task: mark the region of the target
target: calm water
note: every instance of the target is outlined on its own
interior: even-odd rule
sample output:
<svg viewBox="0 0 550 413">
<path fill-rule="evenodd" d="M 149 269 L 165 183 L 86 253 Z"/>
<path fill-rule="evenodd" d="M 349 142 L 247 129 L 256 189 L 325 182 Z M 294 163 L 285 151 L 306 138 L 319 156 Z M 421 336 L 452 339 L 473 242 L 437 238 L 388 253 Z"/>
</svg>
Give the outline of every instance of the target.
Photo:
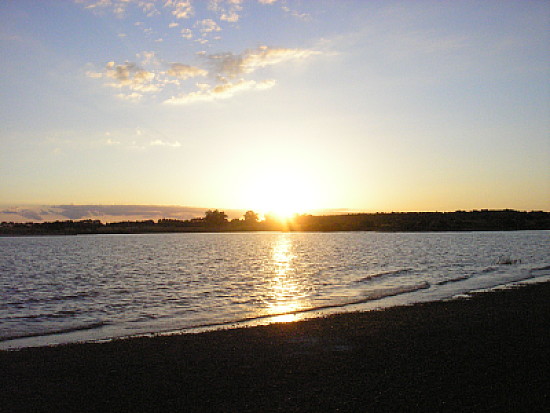
<svg viewBox="0 0 550 413">
<path fill-rule="evenodd" d="M 425 233 L 274 233 L 118 235 L 0 238 L 0 348 L 5 348 L 107 338 L 228 324 L 244 320 L 258 322 L 289 321 L 325 311 L 347 311 L 446 298 L 475 289 L 492 287 L 515 281 L 548 277 L 550 273 L 550 231 L 527 232 Z M 509 265 L 508 260 L 522 260 Z"/>
</svg>

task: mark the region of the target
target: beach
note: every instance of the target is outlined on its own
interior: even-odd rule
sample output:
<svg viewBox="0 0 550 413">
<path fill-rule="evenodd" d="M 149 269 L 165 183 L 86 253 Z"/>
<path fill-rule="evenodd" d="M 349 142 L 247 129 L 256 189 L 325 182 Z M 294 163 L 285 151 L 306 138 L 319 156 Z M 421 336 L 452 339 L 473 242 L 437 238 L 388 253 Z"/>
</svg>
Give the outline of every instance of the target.
<svg viewBox="0 0 550 413">
<path fill-rule="evenodd" d="M 361 313 L 340 314 L 306 321 L 193 334 L 134 338 L 103 343 L 87 343 L 0 352 L 1 386 L 0 411 L 145 411 L 315 412 L 330 411 L 350 412 L 367 411 L 548 411 L 550 407 L 550 282 L 484 293 L 475 293 L 471 297 Z"/>
</svg>

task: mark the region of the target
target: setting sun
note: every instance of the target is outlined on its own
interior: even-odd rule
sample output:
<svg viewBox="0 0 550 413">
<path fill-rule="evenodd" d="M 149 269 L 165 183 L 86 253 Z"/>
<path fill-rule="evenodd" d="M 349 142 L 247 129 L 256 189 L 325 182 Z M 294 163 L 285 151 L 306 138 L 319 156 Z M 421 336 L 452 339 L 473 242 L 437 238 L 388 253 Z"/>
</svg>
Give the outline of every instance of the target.
<svg viewBox="0 0 550 413">
<path fill-rule="evenodd" d="M 245 196 L 246 200 L 246 204 L 265 215 L 270 215 L 282 220 L 290 219 L 295 213 L 304 213 L 319 207 L 319 192 L 315 182 L 306 170 L 295 165 L 283 164 L 276 164 L 266 167 L 255 175 L 253 182 L 255 183 L 249 188 L 249 192 Z"/>
</svg>

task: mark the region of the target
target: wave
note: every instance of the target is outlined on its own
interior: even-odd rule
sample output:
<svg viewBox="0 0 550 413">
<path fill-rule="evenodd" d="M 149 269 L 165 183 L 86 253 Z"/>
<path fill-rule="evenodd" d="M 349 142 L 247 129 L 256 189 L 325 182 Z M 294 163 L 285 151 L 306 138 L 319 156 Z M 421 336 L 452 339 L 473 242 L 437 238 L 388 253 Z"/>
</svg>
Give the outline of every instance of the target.
<svg viewBox="0 0 550 413">
<path fill-rule="evenodd" d="M 416 284 L 408 285 L 392 288 L 381 289 L 372 291 L 366 294 L 360 299 L 340 303 L 336 303 L 316 306 L 293 311 L 262 315 L 254 317 L 248 317 L 235 320 L 231 320 L 211 323 L 200 324 L 184 327 L 178 330 L 179 332 L 200 329 L 230 326 L 256 321 L 274 319 L 281 316 L 299 314 L 338 308 L 343 308 L 354 305 L 366 303 L 390 297 L 413 292 L 431 287 L 430 283 L 426 282 Z M 0 337 L 0 342 L 19 339 L 38 337 L 45 337 L 54 335 L 65 334 L 79 331 L 96 329 L 108 324 L 108 322 L 99 322 L 89 324 L 53 330 L 54 331 L 28 333 L 24 334 Z M 160 331 L 148 333 L 146 335 L 154 335 L 171 334 L 177 331 L 171 329 L 167 331 Z"/>
<path fill-rule="evenodd" d="M 44 332 L 39 332 L 27 333 L 10 336 L 0 336 L 0 342 L 18 339 L 37 337 L 42 337 L 54 335 L 63 334 L 79 331 L 88 330 L 99 328 L 109 323 L 105 322 L 97 322 L 84 325 L 70 327 Z"/>
<path fill-rule="evenodd" d="M 545 274 L 538 274 L 536 273 L 550 270 L 550 265 L 546 265 L 548 266 L 544 266 L 530 269 L 527 273 L 520 276 L 516 276 L 513 281 L 515 282 L 528 280 L 529 279 L 536 278 L 542 275 L 547 275 Z M 470 275 L 466 275 L 436 283 L 436 285 L 444 285 L 469 279 L 475 276 L 476 274 L 472 274 Z M 491 266 L 483 269 L 477 273 L 478 274 L 486 274 L 500 270 L 500 268 Z M 504 283 L 496 285 L 505 285 L 511 281 L 507 279 Z"/>
<path fill-rule="evenodd" d="M 431 284 L 427 282 L 422 283 L 392 288 L 382 289 L 370 292 L 359 299 L 342 303 L 329 304 L 305 308 L 293 311 L 261 315 L 253 317 L 249 317 L 228 321 L 203 324 L 199 324 L 181 328 L 179 331 L 217 327 L 230 326 L 243 323 L 269 319 L 287 315 L 292 315 L 301 314 L 335 308 L 343 308 L 357 304 L 361 304 L 403 294 L 409 293 L 420 290 L 430 288 Z M 163 332 L 157 332 L 156 334 L 163 334 Z M 169 331 L 174 333 L 174 330 Z"/>
<path fill-rule="evenodd" d="M 479 271 L 475 274 L 465 275 L 455 278 L 438 282 L 436 285 L 444 285 L 452 283 L 466 280 L 480 274 L 488 274 L 494 272 L 501 271 L 500 267 L 493 266 L 489 266 Z M 545 266 L 529 269 L 528 275 L 518 278 L 519 281 L 537 277 L 536 272 L 542 271 L 546 271 L 550 270 L 550 265 Z"/>
<path fill-rule="evenodd" d="M 444 285 L 457 282 L 463 281 L 468 279 L 472 277 L 471 275 L 467 275 L 463 276 L 447 280 L 446 280 L 436 283 L 436 285 Z"/>
<path fill-rule="evenodd" d="M 81 311 L 77 310 L 62 310 L 55 313 L 45 313 L 25 315 L 21 315 L 4 318 L 7 320 L 14 320 L 37 319 L 54 319 L 67 318 L 75 316 L 81 314 Z"/>
<path fill-rule="evenodd" d="M 48 303 L 52 302 L 74 300 L 78 300 L 95 297 L 99 295 L 99 293 L 94 291 L 89 292 L 81 292 L 73 294 L 63 295 L 58 295 L 40 298 L 29 298 L 24 300 L 18 301 L 14 301 L 1 304 L 0 308 L 7 308 L 11 306 L 15 306 L 20 308 L 25 306 L 29 304 L 37 304 Z"/>
<path fill-rule="evenodd" d="M 480 271 L 481 274 L 484 274 L 492 272 L 499 270 L 499 267 L 490 266 L 485 268 Z"/>
<path fill-rule="evenodd" d="M 403 269 L 395 270 L 378 273 L 371 274 L 359 279 L 354 282 L 357 283 L 362 283 L 367 282 L 384 277 L 392 277 L 404 274 L 406 274 L 412 271 L 412 268 L 405 268 Z"/>
</svg>

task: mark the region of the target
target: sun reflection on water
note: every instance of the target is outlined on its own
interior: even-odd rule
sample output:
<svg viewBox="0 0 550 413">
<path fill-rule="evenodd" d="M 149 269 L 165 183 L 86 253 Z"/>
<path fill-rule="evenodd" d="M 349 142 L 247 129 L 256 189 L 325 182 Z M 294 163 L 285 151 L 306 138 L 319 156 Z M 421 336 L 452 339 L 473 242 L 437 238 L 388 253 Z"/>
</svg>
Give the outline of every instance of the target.
<svg viewBox="0 0 550 413">
<path fill-rule="evenodd" d="M 296 257 L 292 251 L 292 240 L 290 234 L 281 234 L 276 243 L 273 249 L 272 256 L 272 261 L 274 269 L 273 277 L 269 282 L 267 314 L 276 316 L 272 319 L 276 322 L 290 322 L 299 320 L 302 317 L 297 312 L 307 307 L 306 299 L 306 286 L 301 283 L 295 272 L 293 261 Z"/>
</svg>

